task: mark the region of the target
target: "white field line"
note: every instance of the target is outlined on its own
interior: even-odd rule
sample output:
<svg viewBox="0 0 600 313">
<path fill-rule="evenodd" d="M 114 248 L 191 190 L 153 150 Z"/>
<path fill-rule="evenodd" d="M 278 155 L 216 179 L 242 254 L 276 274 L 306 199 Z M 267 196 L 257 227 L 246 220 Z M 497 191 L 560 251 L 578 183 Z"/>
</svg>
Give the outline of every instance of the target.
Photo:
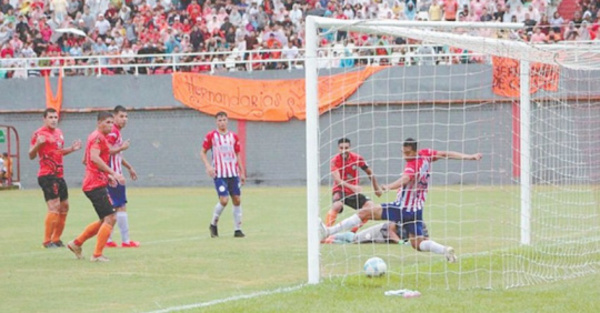
<svg viewBox="0 0 600 313">
<path fill-rule="evenodd" d="M 234 296 L 226 298 L 214 300 L 206 302 L 202 302 L 191 304 L 186 305 L 163 308 L 159 310 L 147 312 L 145 313 L 164 313 L 181 311 L 199 308 L 230 302 L 234 301 L 243 300 L 264 296 L 295 291 L 300 289 L 307 285 L 304 284 L 295 286 L 275 289 L 275 290 L 266 291 L 262 291 L 249 294 Z"/>
</svg>

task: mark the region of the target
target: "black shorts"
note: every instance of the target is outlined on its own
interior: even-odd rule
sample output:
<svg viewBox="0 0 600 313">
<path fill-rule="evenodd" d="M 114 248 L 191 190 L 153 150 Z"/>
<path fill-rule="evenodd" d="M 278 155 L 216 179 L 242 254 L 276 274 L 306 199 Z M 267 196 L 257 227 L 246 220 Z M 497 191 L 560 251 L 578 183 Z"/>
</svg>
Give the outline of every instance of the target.
<svg viewBox="0 0 600 313">
<path fill-rule="evenodd" d="M 38 177 L 38 183 L 42 189 L 44 194 L 45 201 L 49 201 L 60 197 L 60 201 L 68 200 L 68 191 L 66 183 L 63 178 L 59 178 L 53 175 L 42 176 Z"/>
<path fill-rule="evenodd" d="M 112 205 L 109 199 L 108 192 L 105 186 L 88 191 L 84 191 L 85 194 L 92 203 L 95 210 L 99 218 L 101 219 L 116 212 Z"/>
<path fill-rule="evenodd" d="M 347 195 L 346 197 L 344 193 L 340 191 L 335 191 L 332 196 L 333 202 L 340 201 L 341 201 L 346 205 L 356 210 L 360 209 L 364 206 L 366 202 L 370 201 L 370 199 L 364 195 L 359 193 L 348 196 Z M 343 207 L 341 212 L 339 213 L 343 212 Z"/>
</svg>

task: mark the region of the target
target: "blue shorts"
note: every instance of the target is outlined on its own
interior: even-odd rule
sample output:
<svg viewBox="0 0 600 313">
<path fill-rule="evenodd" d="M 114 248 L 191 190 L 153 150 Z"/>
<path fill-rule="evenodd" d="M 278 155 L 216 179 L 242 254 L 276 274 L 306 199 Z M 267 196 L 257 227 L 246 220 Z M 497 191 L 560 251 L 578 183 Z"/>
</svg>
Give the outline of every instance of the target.
<svg viewBox="0 0 600 313">
<path fill-rule="evenodd" d="M 239 177 L 230 177 L 222 178 L 218 177 L 214 179 L 215 187 L 219 197 L 226 197 L 230 195 L 233 196 L 241 196 L 241 185 Z"/>
<path fill-rule="evenodd" d="M 113 208 L 117 208 L 125 206 L 127 202 L 125 185 L 117 184 L 117 186 L 115 187 L 108 186 L 107 188 L 108 192 Z"/>
<path fill-rule="evenodd" d="M 428 236 L 426 229 L 423 222 L 422 215 L 422 209 L 415 212 L 410 212 L 402 209 L 402 206 L 397 202 L 393 202 L 389 203 L 382 203 L 382 220 L 388 220 L 396 223 L 401 226 L 404 231 L 415 236 Z"/>
</svg>

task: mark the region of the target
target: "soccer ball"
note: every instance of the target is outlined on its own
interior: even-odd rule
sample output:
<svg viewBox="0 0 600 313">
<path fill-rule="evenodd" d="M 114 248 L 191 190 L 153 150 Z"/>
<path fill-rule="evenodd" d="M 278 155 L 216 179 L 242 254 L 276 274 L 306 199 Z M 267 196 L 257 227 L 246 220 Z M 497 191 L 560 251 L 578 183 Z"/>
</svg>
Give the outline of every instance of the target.
<svg viewBox="0 0 600 313">
<path fill-rule="evenodd" d="M 387 266 L 385 262 L 381 258 L 377 257 L 372 257 L 366 261 L 363 267 L 364 272 L 367 277 L 376 277 L 381 276 L 385 274 L 387 270 Z"/>
</svg>

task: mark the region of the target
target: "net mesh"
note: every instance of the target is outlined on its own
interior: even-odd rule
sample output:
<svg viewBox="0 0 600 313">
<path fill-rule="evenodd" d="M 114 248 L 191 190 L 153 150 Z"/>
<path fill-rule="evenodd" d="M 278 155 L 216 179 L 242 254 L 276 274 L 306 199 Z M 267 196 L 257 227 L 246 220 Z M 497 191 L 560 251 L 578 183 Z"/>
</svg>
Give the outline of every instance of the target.
<svg viewBox="0 0 600 313">
<path fill-rule="evenodd" d="M 385 279 L 390 285 L 409 288 L 507 288 L 576 277 L 600 271 L 600 163 L 595 156 L 600 152 L 600 107 L 596 81 L 600 74 L 591 58 L 590 47 L 569 46 L 569 50 L 558 53 L 555 46 L 539 47 L 480 36 L 482 30 L 470 35 L 388 26 L 373 27 L 361 24 L 351 27 L 336 25 L 321 26 L 320 40 L 335 31 L 358 32 L 370 33 L 375 43 L 387 40 L 386 44 L 363 49 L 347 43 L 329 43 L 319 48 L 318 73 L 321 77 L 362 71 L 362 66 L 344 67 L 344 60 L 352 59 L 354 65 L 392 65 L 372 74 L 343 104 L 319 117 L 320 193 L 319 197 L 320 216 L 323 220 L 332 206 L 332 177 L 330 161 L 338 152 L 338 139 L 350 138 L 352 151 L 363 156 L 381 184 L 388 184 L 399 178 L 403 172 L 402 143 L 408 136 L 417 139 L 420 149 L 429 148 L 440 151 L 482 152 L 482 161 L 441 160 L 434 163 L 423 215 L 431 240 L 454 247 L 459 257 L 458 264 L 447 263 L 443 255 L 416 251 L 408 244 L 355 243 L 356 234 L 344 233 L 336 238 L 335 243 L 321 245 L 321 277 L 343 283 L 369 283 L 363 272 L 363 263 L 372 256 L 382 257 L 389 267 Z M 529 132 L 530 170 L 524 174 L 521 165 L 520 98 L 499 95 L 492 90 L 507 87 L 498 83 L 498 69 L 494 67 L 493 55 L 532 61 L 548 60 L 553 67 L 551 72 L 532 67 L 530 80 L 535 89 L 530 102 Z M 521 175 L 531 176 L 530 220 L 531 243 L 522 245 Z M 393 202 L 397 196 L 395 190 L 377 198 L 364 171 L 360 171 L 362 192 L 376 203 Z M 337 222 L 357 213 L 346 205 Z M 408 43 L 398 46 L 389 44 L 403 37 Z M 384 221 L 369 221 L 360 231 Z M 330 87 L 319 84 L 320 93 Z M 411 38 L 418 38 L 425 41 L 411 42 Z M 378 52 L 382 45 L 388 53 Z M 499 34 L 496 29 L 486 34 Z M 542 86 L 553 81 L 555 86 Z"/>
</svg>

